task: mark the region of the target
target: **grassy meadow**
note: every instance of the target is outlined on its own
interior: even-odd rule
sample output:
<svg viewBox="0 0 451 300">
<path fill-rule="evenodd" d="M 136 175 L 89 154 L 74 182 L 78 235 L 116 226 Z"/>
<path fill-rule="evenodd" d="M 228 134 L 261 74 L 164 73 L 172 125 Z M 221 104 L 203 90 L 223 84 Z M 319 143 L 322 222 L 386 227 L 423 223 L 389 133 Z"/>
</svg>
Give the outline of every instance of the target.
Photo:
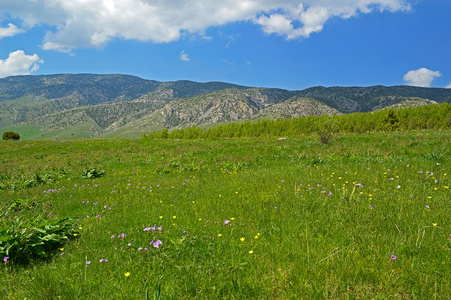
<svg viewBox="0 0 451 300">
<path fill-rule="evenodd" d="M 250 138 L 199 140 L 116 139 L 0 141 L 1 174 L 0 209 L 4 212 L 11 203 L 21 198 L 26 204 L 22 213 L 31 215 L 44 214 L 50 218 L 74 218 L 76 223 L 70 240 L 54 247 L 47 259 L 17 265 L 13 256 L 0 262 L 0 299 L 340 299 L 451 299 L 450 151 L 451 132 L 447 131 L 413 131 L 400 133 L 344 134 L 334 136 L 330 144 L 322 145 L 317 136 L 278 138 Z M 105 171 L 104 176 L 85 178 L 86 170 Z"/>
</svg>

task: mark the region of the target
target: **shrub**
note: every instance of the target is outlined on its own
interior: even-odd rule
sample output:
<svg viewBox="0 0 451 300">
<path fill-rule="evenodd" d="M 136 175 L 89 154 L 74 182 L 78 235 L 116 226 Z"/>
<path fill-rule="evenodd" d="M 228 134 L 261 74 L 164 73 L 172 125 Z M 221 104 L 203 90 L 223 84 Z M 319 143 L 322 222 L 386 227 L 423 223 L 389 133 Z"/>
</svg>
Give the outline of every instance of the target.
<svg viewBox="0 0 451 300">
<path fill-rule="evenodd" d="M 4 141 L 5 140 L 18 140 L 20 139 L 20 135 L 18 133 L 10 131 L 6 132 L 4 132 L 2 137 Z"/>
<path fill-rule="evenodd" d="M 81 177 L 85 179 L 95 178 L 100 177 L 105 175 L 105 171 L 103 170 L 98 170 L 94 168 L 90 168 L 92 169 L 86 169 L 82 171 L 82 173 Z"/>
<path fill-rule="evenodd" d="M 0 255 L 7 257 L 16 264 L 21 264 L 25 265 L 36 259 L 46 258 L 65 242 L 79 234 L 74 231 L 76 221 L 72 218 L 55 218 L 50 210 L 51 203 L 42 204 L 42 210 L 36 202 L 24 200 L 17 200 L 0 212 Z"/>
</svg>

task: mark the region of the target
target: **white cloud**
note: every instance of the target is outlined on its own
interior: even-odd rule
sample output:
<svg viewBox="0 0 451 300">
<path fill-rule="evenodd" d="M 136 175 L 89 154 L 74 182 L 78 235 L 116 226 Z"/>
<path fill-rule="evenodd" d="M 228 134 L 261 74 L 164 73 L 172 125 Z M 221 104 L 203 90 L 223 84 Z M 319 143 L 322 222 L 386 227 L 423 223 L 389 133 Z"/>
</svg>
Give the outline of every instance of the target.
<svg viewBox="0 0 451 300">
<path fill-rule="evenodd" d="M 451 89 L 451 81 L 446 87 L 447 89 Z"/>
<path fill-rule="evenodd" d="M 260 26 L 264 32 L 283 36 L 289 39 L 304 38 L 321 31 L 328 20 L 332 18 L 349 18 L 362 13 L 369 13 L 375 11 L 398 11 L 410 9 L 409 0 L 225 0 L 221 1 L 201 0 L 186 1 L 182 0 L 166 0 L 162 1 L 136 0 L 2 0 L 1 13 L 6 13 L 23 21 L 24 26 L 31 27 L 41 24 L 47 24 L 56 28 L 45 36 L 43 48 L 66 52 L 79 47 L 101 47 L 114 38 L 131 39 L 161 43 L 172 42 L 187 34 L 197 34 L 202 37 L 209 27 L 244 21 L 251 22 Z"/>
<path fill-rule="evenodd" d="M 7 37 L 11 37 L 13 36 L 24 32 L 24 30 L 17 27 L 14 24 L 10 23 L 9 22 L 8 27 L 3 27 L 5 28 L 0 27 L 0 39 Z"/>
<path fill-rule="evenodd" d="M 190 60 L 188 56 L 189 55 L 185 53 L 184 50 L 182 50 L 179 56 L 180 59 L 184 61 L 190 61 Z"/>
<path fill-rule="evenodd" d="M 14 52 L 11 52 L 6 60 L 0 60 L 0 78 L 15 75 L 27 75 L 35 72 L 39 69 L 39 65 L 45 62 L 39 58 L 37 54 L 31 55 L 26 55 L 23 50 L 18 50 Z"/>
<path fill-rule="evenodd" d="M 441 73 L 438 71 L 433 71 L 425 68 L 421 68 L 416 70 L 412 70 L 406 73 L 403 78 L 407 83 L 409 85 L 421 87 L 429 87 L 434 79 L 441 76 Z"/>
</svg>

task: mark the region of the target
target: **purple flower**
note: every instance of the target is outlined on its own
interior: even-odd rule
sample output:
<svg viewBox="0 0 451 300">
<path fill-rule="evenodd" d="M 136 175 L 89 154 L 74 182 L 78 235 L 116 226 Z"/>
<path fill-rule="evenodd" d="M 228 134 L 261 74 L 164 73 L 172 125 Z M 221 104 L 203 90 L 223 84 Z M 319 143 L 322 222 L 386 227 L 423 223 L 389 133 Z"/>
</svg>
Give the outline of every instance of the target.
<svg viewBox="0 0 451 300">
<path fill-rule="evenodd" d="M 86 264 L 89 265 L 92 263 L 90 261 L 86 261 Z"/>
<path fill-rule="evenodd" d="M 131 243 L 129 243 L 126 245 L 130 247 L 131 245 Z"/>
<path fill-rule="evenodd" d="M 115 238 L 115 235 L 113 235 L 112 234 L 111 239 Z"/>
<path fill-rule="evenodd" d="M 99 218 L 100 216 L 101 215 L 96 215 L 95 218 Z"/>
<path fill-rule="evenodd" d="M 402 186 L 398 185 L 397 188 L 400 189 L 401 187 Z"/>
<path fill-rule="evenodd" d="M 395 261 L 397 260 L 397 256 L 393 254 L 392 253 L 391 258 L 394 262 Z"/>
<path fill-rule="evenodd" d="M 144 230 L 144 232 L 149 231 L 152 229 L 149 227 L 145 227 L 147 228 L 144 228 L 143 232 Z"/>
<path fill-rule="evenodd" d="M 163 243 L 159 240 L 157 240 L 157 241 L 153 243 L 153 245 L 155 248 L 159 248 L 159 246 Z"/>
<path fill-rule="evenodd" d="M 140 247 L 136 250 L 141 251 L 142 249 L 142 247 Z"/>
<path fill-rule="evenodd" d="M 373 206 L 371 204 L 370 207 L 371 211 L 373 208 Z"/>
<path fill-rule="evenodd" d="M 157 228 L 157 230 L 162 231 L 162 226 L 161 226 Z"/>
<path fill-rule="evenodd" d="M 408 196 L 412 198 L 414 196 L 412 194 Z"/>
<path fill-rule="evenodd" d="M 8 263 L 9 257 L 4 257 L 3 260 L 6 264 L 7 261 Z"/>
<path fill-rule="evenodd" d="M 426 209 L 427 209 L 431 208 L 427 205 L 425 205 Z"/>
<path fill-rule="evenodd" d="M 226 225 L 230 223 L 230 220 L 224 220 L 224 225 Z"/>
<path fill-rule="evenodd" d="M 108 260 L 106 259 L 100 259 L 99 261 L 100 263 L 104 262 L 108 262 Z"/>
</svg>

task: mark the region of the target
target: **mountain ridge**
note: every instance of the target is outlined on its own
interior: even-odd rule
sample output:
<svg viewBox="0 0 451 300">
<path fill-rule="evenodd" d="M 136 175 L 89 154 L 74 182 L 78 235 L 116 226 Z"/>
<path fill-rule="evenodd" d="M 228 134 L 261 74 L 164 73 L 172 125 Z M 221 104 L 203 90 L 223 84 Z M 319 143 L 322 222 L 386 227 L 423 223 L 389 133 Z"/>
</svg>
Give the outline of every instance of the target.
<svg viewBox="0 0 451 300">
<path fill-rule="evenodd" d="M 275 88 L 252 87 L 216 81 L 202 83 L 186 80 L 162 82 L 144 79 L 133 75 L 111 74 L 102 75 L 94 74 L 55 74 L 51 75 L 36 75 L 14 76 L 0 79 L 0 130 L 11 130 L 24 131 L 23 138 L 59 138 L 115 136 L 136 137 L 144 133 L 164 129 L 178 129 L 190 126 L 208 126 L 218 123 L 259 119 L 291 118 L 311 115 L 332 114 L 342 114 L 372 111 L 389 107 L 403 107 L 447 102 L 451 102 L 451 89 L 413 87 L 409 86 L 331 87 L 318 86 L 294 91 Z"/>
</svg>

